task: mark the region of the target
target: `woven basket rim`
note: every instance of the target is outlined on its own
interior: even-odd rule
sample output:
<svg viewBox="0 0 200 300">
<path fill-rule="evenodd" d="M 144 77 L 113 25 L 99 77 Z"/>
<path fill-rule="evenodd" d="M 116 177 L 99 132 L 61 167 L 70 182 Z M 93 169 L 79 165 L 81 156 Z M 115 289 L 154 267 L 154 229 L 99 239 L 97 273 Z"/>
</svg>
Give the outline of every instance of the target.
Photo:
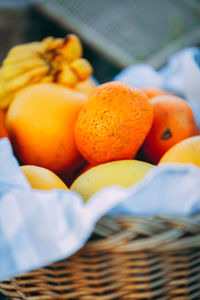
<svg viewBox="0 0 200 300">
<path fill-rule="evenodd" d="M 97 223 L 92 237 L 84 247 L 89 251 L 99 251 L 100 247 L 103 251 L 103 248 L 108 250 L 113 248 L 114 251 L 123 252 L 132 252 L 143 251 L 153 249 L 157 249 L 157 251 L 164 251 L 186 249 L 193 247 L 200 247 L 200 213 L 186 216 L 173 216 L 167 215 L 153 216 L 135 216 L 131 215 L 111 216 L 105 216 Z M 94 235 L 98 235 L 98 239 L 93 238 Z M 138 235 L 143 236 L 138 239 Z"/>
<path fill-rule="evenodd" d="M 195 215 L 181 217 L 177 216 L 165 216 L 145 217 L 128 215 L 118 216 L 104 216 L 97 224 L 92 236 L 83 248 L 71 256 L 63 260 L 0 283 L 0 291 L 12 299 L 27 299 L 31 300 L 52 299 L 154 299 L 183 299 L 187 299 L 199 299 L 200 295 L 199 281 L 200 277 L 200 213 Z"/>
</svg>

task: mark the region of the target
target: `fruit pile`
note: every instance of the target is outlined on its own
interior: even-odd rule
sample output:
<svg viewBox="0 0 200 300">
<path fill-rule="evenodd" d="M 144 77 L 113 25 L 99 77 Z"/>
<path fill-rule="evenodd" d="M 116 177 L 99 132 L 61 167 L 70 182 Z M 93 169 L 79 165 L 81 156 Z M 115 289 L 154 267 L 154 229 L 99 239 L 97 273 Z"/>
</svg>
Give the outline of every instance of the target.
<svg viewBox="0 0 200 300">
<path fill-rule="evenodd" d="M 143 87 L 139 89 L 128 84 L 117 81 L 109 82 L 96 86 L 91 77 L 92 68 L 89 62 L 82 57 L 82 46 L 77 36 L 71 34 L 62 39 L 47 38 L 43 41 L 17 46 L 10 50 L 0 69 L 0 137 L 9 137 L 14 153 L 20 164 L 21 169 L 33 188 L 42 189 L 49 189 L 56 188 L 67 189 L 67 185 L 72 190 L 78 192 L 86 202 L 96 191 L 106 186 L 113 185 L 118 185 L 129 187 L 142 179 L 148 171 L 156 165 L 167 162 L 186 163 L 192 163 L 200 167 L 200 134 L 192 111 L 188 103 L 183 99 L 160 89 Z"/>
</svg>

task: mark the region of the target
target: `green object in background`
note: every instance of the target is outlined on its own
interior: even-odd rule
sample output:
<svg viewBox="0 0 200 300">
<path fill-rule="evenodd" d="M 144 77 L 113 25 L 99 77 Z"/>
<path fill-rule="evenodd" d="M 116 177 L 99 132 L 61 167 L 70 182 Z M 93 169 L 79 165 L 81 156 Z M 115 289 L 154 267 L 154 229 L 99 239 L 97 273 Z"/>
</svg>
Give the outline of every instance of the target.
<svg viewBox="0 0 200 300">
<path fill-rule="evenodd" d="M 105 0 L 37 0 L 38 7 L 44 12 L 65 28 L 74 32 L 81 37 L 82 40 L 91 46 L 104 57 L 108 59 L 118 67 L 123 68 L 134 63 L 143 62 L 158 68 L 164 64 L 169 55 L 181 48 L 194 45 L 200 43 L 200 0 Z"/>
</svg>

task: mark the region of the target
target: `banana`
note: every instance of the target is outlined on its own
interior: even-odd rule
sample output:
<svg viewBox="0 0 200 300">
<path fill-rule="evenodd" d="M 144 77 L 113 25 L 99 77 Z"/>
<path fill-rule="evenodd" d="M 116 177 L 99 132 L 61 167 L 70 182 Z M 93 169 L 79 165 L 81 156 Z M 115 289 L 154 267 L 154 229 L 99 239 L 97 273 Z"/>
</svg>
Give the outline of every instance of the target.
<svg viewBox="0 0 200 300">
<path fill-rule="evenodd" d="M 73 60 L 70 64 L 71 69 L 75 72 L 79 80 L 82 81 L 89 77 L 91 75 L 92 71 L 91 65 L 89 64 L 87 60 L 82 58 L 80 58 Z"/>
<path fill-rule="evenodd" d="M 24 73 L 38 68 L 45 67 L 46 71 L 47 71 L 48 66 L 45 66 L 42 60 L 38 58 L 32 58 L 34 59 L 29 59 L 29 63 L 27 65 L 26 61 L 17 62 L 17 63 L 10 65 L 5 65 L 3 69 L 4 76 L 4 80 L 7 81 L 11 80 L 16 77 Z"/>
<path fill-rule="evenodd" d="M 78 78 L 75 73 L 71 69 L 69 65 L 65 65 L 61 67 L 60 73 L 58 73 L 58 82 L 59 82 L 64 85 L 66 85 L 70 87 L 72 87 L 76 85 L 78 81 Z"/>
<path fill-rule="evenodd" d="M 43 82 L 54 82 L 68 87 L 73 88 L 80 82 L 89 78 L 92 73 L 92 67 L 88 61 L 82 58 L 83 52 L 82 45 L 79 38 L 73 34 L 69 34 L 64 38 L 58 38 L 48 37 L 39 42 L 33 42 L 13 47 L 8 53 L 2 64 L 0 71 L 0 107 L 6 108 L 12 101 L 18 91 L 31 84 Z"/>
</svg>

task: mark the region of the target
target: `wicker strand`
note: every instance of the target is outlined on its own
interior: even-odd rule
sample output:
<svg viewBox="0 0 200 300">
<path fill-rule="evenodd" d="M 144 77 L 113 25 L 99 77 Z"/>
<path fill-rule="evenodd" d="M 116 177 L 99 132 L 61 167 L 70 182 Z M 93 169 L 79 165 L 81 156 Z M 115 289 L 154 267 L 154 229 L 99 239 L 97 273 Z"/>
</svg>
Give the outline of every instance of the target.
<svg viewBox="0 0 200 300">
<path fill-rule="evenodd" d="M 115 299 L 166 300 L 200 300 L 200 215 L 188 217 L 135 217 L 131 216 L 109 217 L 104 217 L 97 224 L 93 235 L 84 248 L 67 259 L 9 280 L 0 283 L 0 292 L 12 299 L 45 300 L 54 299 L 80 299 L 87 300 L 92 299 L 107 300 Z"/>
</svg>

